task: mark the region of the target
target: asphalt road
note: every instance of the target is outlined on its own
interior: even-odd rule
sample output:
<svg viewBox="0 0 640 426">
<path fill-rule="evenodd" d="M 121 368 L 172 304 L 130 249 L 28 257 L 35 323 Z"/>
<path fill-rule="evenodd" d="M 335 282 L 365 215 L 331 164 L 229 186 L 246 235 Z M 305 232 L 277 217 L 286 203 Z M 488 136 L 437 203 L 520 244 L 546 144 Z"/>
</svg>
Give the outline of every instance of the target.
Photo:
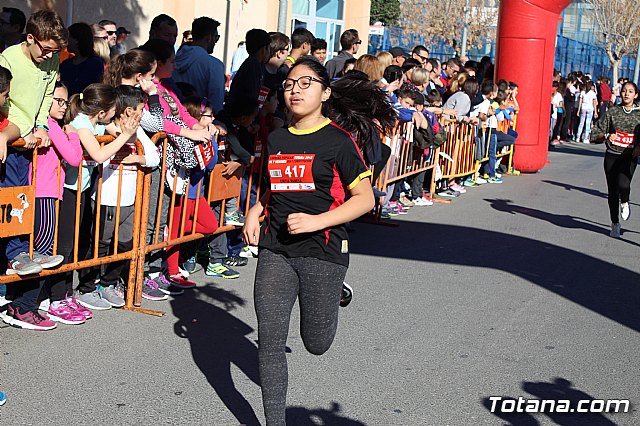
<svg viewBox="0 0 640 426">
<path fill-rule="evenodd" d="M 601 146 L 568 145 L 551 152 L 550 163 L 541 173 L 505 178 L 504 184 L 474 188 L 451 204 L 415 208 L 397 220 L 398 228 L 355 223 L 351 237 L 352 258 L 347 281 L 355 288 L 354 302 L 342 311 L 335 345 L 321 358 L 306 353 L 299 336 L 299 316 L 295 308 L 290 333 L 288 417 L 290 425 L 638 425 L 640 397 L 640 266 L 638 259 L 640 240 L 640 182 L 632 189 L 632 210 L 621 240 L 610 239 Z M 256 323 L 251 292 L 256 260 L 251 260 L 237 280 L 213 279 L 197 274 L 198 288 L 165 302 L 145 302 L 143 306 L 168 312 L 163 318 L 116 310 L 98 313 L 83 326 L 60 326 L 52 332 L 38 333 L 0 326 L 0 388 L 8 394 L 7 404 L 0 408 L 0 425 L 63 424 L 67 425 L 138 424 L 235 425 L 263 421 L 257 370 Z M 491 413 L 491 396 L 554 400 L 631 399 L 630 412 L 617 414 Z"/>
</svg>

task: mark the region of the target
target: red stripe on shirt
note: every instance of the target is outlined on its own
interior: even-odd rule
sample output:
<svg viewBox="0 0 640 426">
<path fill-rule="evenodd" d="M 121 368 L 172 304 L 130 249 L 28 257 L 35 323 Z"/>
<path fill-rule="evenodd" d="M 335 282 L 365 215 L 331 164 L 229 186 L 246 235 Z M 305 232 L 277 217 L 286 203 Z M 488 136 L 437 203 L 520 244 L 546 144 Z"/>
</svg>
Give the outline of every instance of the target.
<svg viewBox="0 0 640 426">
<path fill-rule="evenodd" d="M 343 204 L 344 204 L 346 195 L 344 185 L 341 180 L 335 164 L 333 166 L 333 177 L 332 184 L 330 189 L 330 193 L 333 199 L 333 201 L 329 208 L 329 212 Z M 330 228 L 325 231 L 325 235 L 326 243 L 328 246 L 330 235 Z"/>
</svg>

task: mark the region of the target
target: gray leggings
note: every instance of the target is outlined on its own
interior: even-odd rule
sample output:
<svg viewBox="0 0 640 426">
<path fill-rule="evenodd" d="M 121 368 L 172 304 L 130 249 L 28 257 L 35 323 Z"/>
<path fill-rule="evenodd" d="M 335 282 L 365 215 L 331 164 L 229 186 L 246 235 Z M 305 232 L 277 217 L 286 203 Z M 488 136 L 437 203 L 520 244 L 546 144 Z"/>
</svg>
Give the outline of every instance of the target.
<svg viewBox="0 0 640 426">
<path fill-rule="evenodd" d="M 306 349 L 312 354 L 321 355 L 329 349 L 334 339 L 337 329 L 339 304 L 342 286 L 347 270 L 346 266 L 310 257 L 302 257 L 288 258 L 265 249 L 260 249 L 255 281 L 254 300 L 258 323 L 259 357 L 259 369 L 264 409 L 267 425 L 272 426 L 285 425 L 285 411 L 288 382 L 288 371 L 285 350 L 292 308 L 298 297 L 300 307 L 300 333 Z"/>
</svg>

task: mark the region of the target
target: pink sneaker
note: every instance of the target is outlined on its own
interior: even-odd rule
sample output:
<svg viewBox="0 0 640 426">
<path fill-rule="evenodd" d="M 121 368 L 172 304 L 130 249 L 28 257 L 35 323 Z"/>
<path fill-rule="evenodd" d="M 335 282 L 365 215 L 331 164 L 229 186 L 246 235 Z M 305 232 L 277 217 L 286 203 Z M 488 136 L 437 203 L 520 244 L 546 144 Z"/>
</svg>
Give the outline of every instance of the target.
<svg viewBox="0 0 640 426">
<path fill-rule="evenodd" d="M 57 327 L 56 323 L 49 319 L 48 315 L 40 314 L 37 309 L 23 313 L 20 313 L 18 309 L 10 305 L 3 317 L 3 321 L 8 324 L 20 328 L 39 331 L 44 331 L 51 330 Z"/>
<path fill-rule="evenodd" d="M 82 314 L 71 308 L 68 304 L 66 300 L 62 300 L 57 307 L 53 307 L 55 302 L 51 303 L 48 313 L 49 317 L 54 321 L 69 325 L 78 325 L 84 323 L 86 319 L 85 315 Z"/>
<path fill-rule="evenodd" d="M 456 191 L 461 193 L 465 193 L 467 192 L 465 188 L 462 186 L 456 183 L 455 183 L 451 185 L 450 184 L 450 188 Z"/>
<path fill-rule="evenodd" d="M 66 300 L 67 304 L 70 308 L 78 313 L 82 314 L 86 319 L 91 319 L 92 317 L 92 311 L 87 308 L 81 305 L 76 301 L 75 296 L 76 295 L 72 295 L 72 296 L 67 298 Z"/>
</svg>

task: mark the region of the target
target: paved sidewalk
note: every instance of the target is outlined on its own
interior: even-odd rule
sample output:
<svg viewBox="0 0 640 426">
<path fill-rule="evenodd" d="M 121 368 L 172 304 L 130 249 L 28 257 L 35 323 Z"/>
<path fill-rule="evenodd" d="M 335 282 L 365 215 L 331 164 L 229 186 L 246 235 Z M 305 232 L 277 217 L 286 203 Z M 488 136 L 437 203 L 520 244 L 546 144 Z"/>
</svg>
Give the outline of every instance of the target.
<svg viewBox="0 0 640 426">
<path fill-rule="evenodd" d="M 295 308 L 289 337 L 289 425 L 303 425 L 640 425 L 640 370 L 637 364 L 640 351 L 640 180 L 632 184 L 631 216 L 621 240 L 610 239 L 601 146 L 567 145 L 550 153 L 551 164 L 535 175 L 506 176 L 504 184 L 475 187 L 448 206 L 414 207 L 394 228 L 355 223 L 351 237 L 352 263 L 347 277 L 355 292 L 353 304 L 342 310 L 338 334 L 332 349 L 320 358 L 306 353 L 299 336 L 299 316 Z M 61 424 L 73 425 L 136 424 L 233 425 L 263 422 L 257 371 L 256 323 L 251 290 L 256 260 L 251 260 L 237 280 L 214 279 L 196 274 L 200 287 L 165 302 L 146 302 L 143 306 L 168 312 L 162 319 L 119 310 L 95 313 L 95 318 L 81 326 L 61 326 L 44 334 L 0 326 L 0 389 L 7 393 L 8 401 L 0 410 L 0 425 Z M 490 396 L 539 399 L 631 399 L 632 411 L 626 414 L 491 414 Z"/>
</svg>

